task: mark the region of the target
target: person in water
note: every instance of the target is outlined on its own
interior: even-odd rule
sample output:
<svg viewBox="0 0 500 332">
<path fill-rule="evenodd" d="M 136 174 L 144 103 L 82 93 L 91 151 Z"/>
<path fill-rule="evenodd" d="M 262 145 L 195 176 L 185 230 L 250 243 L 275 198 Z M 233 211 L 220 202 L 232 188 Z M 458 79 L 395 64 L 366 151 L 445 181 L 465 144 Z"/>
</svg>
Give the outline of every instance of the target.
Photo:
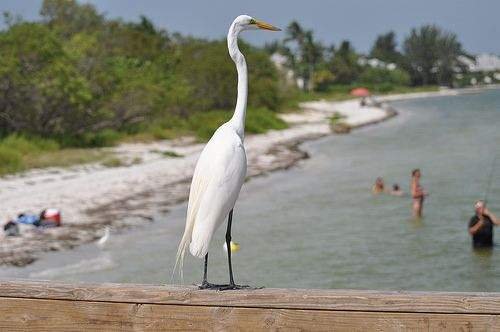
<svg viewBox="0 0 500 332">
<path fill-rule="evenodd" d="M 384 191 L 384 183 L 383 178 L 379 177 L 377 177 L 375 182 L 373 186 L 372 187 L 372 193 L 375 194 L 383 193 Z"/>
<path fill-rule="evenodd" d="M 469 233 L 472 237 L 473 243 L 473 247 L 476 248 L 493 247 L 493 226 L 500 225 L 500 220 L 492 213 L 488 210 L 484 201 L 479 200 L 475 202 L 474 207 L 475 211 L 475 215 L 470 219 L 469 226 Z"/>
<path fill-rule="evenodd" d="M 401 190 L 400 186 L 396 183 L 397 184 L 393 184 L 392 189 L 389 193 L 394 196 L 400 196 L 400 197 L 405 195 L 405 193 Z"/>
<path fill-rule="evenodd" d="M 420 184 L 421 173 L 419 169 L 414 169 L 411 174 L 411 193 L 413 201 L 412 208 L 414 218 L 421 218 L 422 216 L 424 198 L 428 195 L 427 193 Z"/>
</svg>

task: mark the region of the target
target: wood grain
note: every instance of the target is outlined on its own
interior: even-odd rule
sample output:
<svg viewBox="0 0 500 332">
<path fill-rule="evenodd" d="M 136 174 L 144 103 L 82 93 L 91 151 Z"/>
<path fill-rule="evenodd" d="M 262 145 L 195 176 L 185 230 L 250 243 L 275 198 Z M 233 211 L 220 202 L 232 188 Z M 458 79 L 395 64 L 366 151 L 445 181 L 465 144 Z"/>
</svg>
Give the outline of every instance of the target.
<svg viewBox="0 0 500 332">
<path fill-rule="evenodd" d="M 9 298 L 0 298 L 0 330 L 6 331 L 167 331 L 183 330 L 195 331 L 213 330 L 218 331 L 261 331 L 265 330 L 308 331 L 451 331 L 500 331 L 499 315 L 458 314 L 352 312 L 317 310 L 275 309 L 173 305 L 116 303 L 62 300 L 44 300 Z"/>
<path fill-rule="evenodd" d="M 500 314 L 500 293 L 460 293 L 438 292 L 398 292 L 359 290 L 315 290 L 293 289 L 271 289 L 228 291 L 223 292 L 198 290 L 194 287 L 123 284 L 74 284 L 55 282 L 13 280 L 15 281 L 0 281 L 0 297 L 42 299 L 52 299 L 81 301 L 179 305 L 258 308 L 295 309 L 309 309 L 322 310 L 406 313 L 433 313 Z"/>
</svg>

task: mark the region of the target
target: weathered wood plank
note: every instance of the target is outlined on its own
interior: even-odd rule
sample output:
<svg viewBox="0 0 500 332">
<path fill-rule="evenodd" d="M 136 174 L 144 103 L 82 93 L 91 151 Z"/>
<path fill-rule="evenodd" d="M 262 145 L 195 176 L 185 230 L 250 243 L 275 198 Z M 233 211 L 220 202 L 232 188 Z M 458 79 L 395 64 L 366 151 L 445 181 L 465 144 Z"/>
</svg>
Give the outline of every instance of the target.
<svg viewBox="0 0 500 332">
<path fill-rule="evenodd" d="M 0 303 L 0 330 L 5 331 L 144 331 L 184 330 L 195 331 L 201 330 L 254 331 L 270 330 L 347 331 L 399 331 L 403 330 L 434 331 L 498 331 L 500 327 L 500 317 L 496 315 L 454 314 L 390 313 L 309 310 L 221 307 L 149 304 L 112 303 L 62 300 L 57 301 L 47 300 L 1 298 Z"/>
<path fill-rule="evenodd" d="M 334 310 L 341 311 L 362 311 L 442 313 L 496 314 L 500 314 L 500 293 L 459 293 L 437 292 L 399 292 L 352 290 L 312 290 L 290 289 L 271 289 L 228 291 L 222 292 L 198 290 L 194 287 L 121 284 L 71 284 L 58 282 L 28 281 L 0 281 L 0 297 L 72 300 L 78 301 L 111 302 L 154 304 L 187 305 L 229 307 L 296 309 Z"/>
</svg>

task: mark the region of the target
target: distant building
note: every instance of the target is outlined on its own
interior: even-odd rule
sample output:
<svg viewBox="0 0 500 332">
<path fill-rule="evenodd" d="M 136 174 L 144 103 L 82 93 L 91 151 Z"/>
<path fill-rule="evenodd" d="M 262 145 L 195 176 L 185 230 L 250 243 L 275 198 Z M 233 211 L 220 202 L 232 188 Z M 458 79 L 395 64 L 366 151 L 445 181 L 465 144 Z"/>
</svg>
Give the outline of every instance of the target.
<svg viewBox="0 0 500 332">
<path fill-rule="evenodd" d="M 395 63 L 387 63 L 376 58 L 373 58 L 359 57 L 358 62 L 357 60 L 358 65 L 363 66 L 368 66 L 374 68 L 380 68 L 390 70 L 395 70 L 397 67 Z"/>
<path fill-rule="evenodd" d="M 500 57 L 496 55 L 483 53 L 485 54 L 480 54 L 475 57 L 475 61 L 463 56 L 459 57 L 459 61 L 467 67 L 470 72 L 483 72 L 500 71 Z"/>
<path fill-rule="evenodd" d="M 301 89 L 303 88 L 304 84 L 303 78 L 299 78 L 295 79 L 295 76 L 293 70 L 289 69 L 287 66 L 287 61 L 288 61 L 287 57 L 279 53 L 273 53 L 270 58 L 271 60 L 279 71 L 284 74 L 285 80 L 286 78 L 287 83 L 292 84 L 294 84 Z"/>
</svg>

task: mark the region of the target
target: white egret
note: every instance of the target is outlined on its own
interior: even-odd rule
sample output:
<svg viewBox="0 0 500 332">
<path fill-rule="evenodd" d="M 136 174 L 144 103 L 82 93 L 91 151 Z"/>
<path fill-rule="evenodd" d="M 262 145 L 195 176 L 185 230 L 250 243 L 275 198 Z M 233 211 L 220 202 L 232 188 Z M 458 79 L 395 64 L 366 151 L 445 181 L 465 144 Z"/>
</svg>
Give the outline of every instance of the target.
<svg viewBox="0 0 500 332">
<path fill-rule="evenodd" d="M 175 268 L 179 265 L 181 277 L 184 255 L 188 247 L 193 256 L 205 259 L 203 281 L 200 288 L 231 289 L 237 289 L 242 287 L 234 283 L 231 260 L 231 250 L 228 250 L 229 284 L 225 285 L 216 285 L 207 282 L 208 251 L 210 242 L 214 233 L 227 217 L 228 221 L 226 235 L 226 241 L 228 248 L 231 241 L 231 230 L 233 209 L 246 175 L 247 163 L 245 150 L 243 146 L 248 87 L 247 67 L 245 58 L 238 48 L 237 40 L 241 31 L 261 29 L 276 31 L 281 30 L 271 25 L 255 19 L 247 15 L 240 15 L 234 20 L 229 29 L 227 40 L 229 55 L 236 65 L 238 77 L 237 99 L 234 113 L 231 119 L 218 128 L 204 148 L 197 163 L 192 180 L 190 191 L 185 230 L 178 249 Z"/>
<path fill-rule="evenodd" d="M 97 242 L 97 246 L 103 249 L 110 236 L 110 227 L 108 226 L 106 226 L 104 230 L 104 234 Z"/>
</svg>

